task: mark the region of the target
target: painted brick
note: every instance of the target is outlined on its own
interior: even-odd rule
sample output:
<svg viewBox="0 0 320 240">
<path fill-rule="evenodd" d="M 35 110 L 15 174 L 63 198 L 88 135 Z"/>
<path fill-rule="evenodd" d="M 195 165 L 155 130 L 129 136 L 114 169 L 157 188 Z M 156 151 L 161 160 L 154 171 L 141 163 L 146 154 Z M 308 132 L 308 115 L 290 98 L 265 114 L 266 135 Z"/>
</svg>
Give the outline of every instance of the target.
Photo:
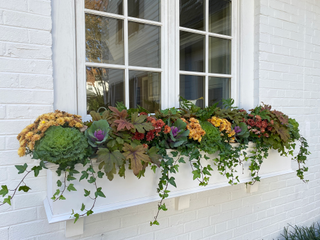
<svg viewBox="0 0 320 240">
<path fill-rule="evenodd" d="M 7 117 L 5 118 L 9 119 L 13 118 L 14 119 L 31 119 L 35 120 L 38 116 L 44 113 L 52 112 L 53 110 L 52 105 L 14 105 L 12 104 L 7 106 Z"/>
<path fill-rule="evenodd" d="M 46 220 L 42 220 L 38 221 L 35 221 L 18 225 L 11 226 L 9 230 L 10 239 L 20 239 L 21 235 L 25 238 L 31 237 L 36 235 L 46 233 L 55 232 L 60 229 L 59 228 L 59 223 L 48 224 Z"/>
<path fill-rule="evenodd" d="M 52 73 L 52 62 L 49 60 L 36 60 L 22 59 L 4 58 L 0 58 L 0 71 L 4 72 L 21 73 L 45 74 L 51 75 Z"/>
<path fill-rule="evenodd" d="M 0 80 L 1 78 L 0 84 L 0 88 L 15 88 L 19 86 L 19 76 L 18 74 L 0 73 Z"/>
<path fill-rule="evenodd" d="M 4 98 L 3 103 L 13 104 L 14 103 L 18 104 L 19 103 L 25 104 L 29 103 L 34 104 L 52 104 L 53 102 L 53 92 L 51 91 L 42 90 L 32 91 L 28 90 L 4 89 L 0 89 L 0 95 Z"/>
<path fill-rule="evenodd" d="M 26 0 L 16 0 L 14 1 L 0 0 L 0 8 L 3 9 L 7 9 L 11 10 L 22 11 L 27 12 L 28 8 L 28 1 Z"/>
<path fill-rule="evenodd" d="M 51 56 L 52 52 L 50 47 L 49 46 L 45 46 L 26 44 L 19 44 L 15 43 L 13 44 L 7 44 L 6 47 L 6 52 L 5 56 L 10 57 L 18 58 L 33 59 L 44 59 L 51 60 Z"/>
<path fill-rule="evenodd" d="M 50 16 L 51 14 L 51 6 L 50 1 L 36 0 L 32 0 L 34 1 L 30 1 L 28 6 L 29 6 L 28 10 L 31 14 L 32 13 L 43 15 Z"/>
<path fill-rule="evenodd" d="M 5 135 L 5 134 L 9 135 L 18 134 L 22 131 L 21 130 L 25 128 L 25 126 L 29 125 L 30 124 L 30 120 L 18 120 L 12 121 L 4 120 L 0 120 L 0 135 Z"/>
<path fill-rule="evenodd" d="M 3 227 L 20 224 L 21 223 L 32 221 L 37 219 L 36 210 L 35 208 L 28 208 L 30 209 L 26 209 L 18 211 L 14 211 L 3 213 L 0 214 L 0 225 L 1 229 Z"/>
<path fill-rule="evenodd" d="M 13 11 L 9 11 L 5 10 L 3 13 L 4 24 L 10 26 L 11 26 L 36 29 L 47 30 L 51 30 L 52 25 L 51 20 L 51 18 L 45 16 L 41 16 L 33 14 L 26 13 Z"/>
<path fill-rule="evenodd" d="M 48 31 L 32 30 L 28 30 L 28 34 L 30 41 L 30 43 L 35 44 L 51 46 L 52 44 L 52 37 L 50 32 Z"/>
<path fill-rule="evenodd" d="M 5 26 L 1 26 L 0 24 L 0 32 L 2 33 L 0 36 L 0 41 L 20 42 L 24 42 L 24 43 L 29 41 L 28 32 L 28 30 L 26 29 L 20 28 L 16 28 Z"/>
</svg>

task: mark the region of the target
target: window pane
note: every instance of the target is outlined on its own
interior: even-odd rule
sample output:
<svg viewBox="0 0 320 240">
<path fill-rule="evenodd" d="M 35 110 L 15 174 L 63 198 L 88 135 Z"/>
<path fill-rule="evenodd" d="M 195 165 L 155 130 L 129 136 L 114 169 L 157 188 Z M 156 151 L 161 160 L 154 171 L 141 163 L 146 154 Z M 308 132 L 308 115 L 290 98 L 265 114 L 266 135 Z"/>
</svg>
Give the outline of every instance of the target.
<svg viewBox="0 0 320 240">
<path fill-rule="evenodd" d="M 129 94 L 130 108 L 135 108 L 139 105 L 151 112 L 155 112 L 161 108 L 161 75 L 162 74 L 153 72 L 135 71 L 129 71 Z"/>
<path fill-rule="evenodd" d="M 220 101 L 219 105 L 217 105 L 221 108 L 222 108 L 222 104 L 221 100 L 230 98 L 230 80 L 229 78 L 225 78 L 209 77 L 209 95 L 208 93 L 209 99 L 209 105 L 212 105 Z"/>
<path fill-rule="evenodd" d="M 180 31 L 180 70 L 204 72 L 204 59 L 205 55 L 204 53 L 205 37 L 202 35 L 191 33 Z"/>
<path fill-rule="evenodd" d="M 121 0 L 115 0 L 109 1 L 111 0 L 85 0 L 85 8 L 94 10 L 112 13 L 123 15 L 123 1 Z"/>
<path fill-rule="evenodd" d="M 209 31 L 215 33 L 227 35 L 231 35 L 231 1 L 227 0 L 228 1 L 222 0 L 210 0 L 209 3 Z"/>
<path fill-rule="evenodd" d="M 200 76 L 180 75 L 180 95 L 186 99 L 193 102 L 196 105 L 200 107 L 204 107 L 204 100 L 199 98 L 204 97 L 204 77 Z"/>
<path fill-rule="evenodd" d="M 156 21 L 160 21 L 160 0 L 128 0 L 128 16 L 133 17 L 139 18 Z"/>
<path fill-rule="evenodd" d="M 124 70 L 112 69 L 101 68 L 87 67 L 86 70 L 86 80 L 87 102 L 87 112 L 89 115 L 90 111 L 97 111 L 101 107 L 115 106 L 116 102 L 125 102 L 124 93 Z"/>
<path fill-rule="evenodd" d="M 196 0 L 198 1 L 190 0 L 180 0 L 180 26 L 199 30 L 204 30 L 204 10 L 205 8 L 203 0 Z"/>
<path fill-rule="evenodd" d="M 209 37 L 209 72 L 212 73 L 217 73 L 230 74 L 231 72 L 231 40 L 224 39 L 213 37 Z"/>
<path fill-rule="evenodd" d="M 105 63 L 114 64 L 124 64 L 124 57 L 123 34 L 123 20 L 120 20 L 87 14 L 85 18 L 86 36 L 86 61 L 91 62 Z"/>
<path fill-rule="evenodd" d="M 160 27 L 146 24 L 142 24 L 133 22 L 128 22 L 129 48 L 129 65 L 133 66 L 137 66 L 150 67 L 160 68 L 160 64 L 161 60 L 160 55 Z"/>
</svg>

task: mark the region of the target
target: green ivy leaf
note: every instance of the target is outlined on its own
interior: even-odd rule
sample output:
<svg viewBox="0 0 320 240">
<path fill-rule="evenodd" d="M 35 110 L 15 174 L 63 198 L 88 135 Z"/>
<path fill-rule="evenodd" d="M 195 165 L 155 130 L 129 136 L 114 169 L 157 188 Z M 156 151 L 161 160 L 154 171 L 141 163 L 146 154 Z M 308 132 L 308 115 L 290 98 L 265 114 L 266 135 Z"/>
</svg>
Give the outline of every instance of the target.
<svg viewBox="0 0 320 240">
<path fill-rule="evenodd" d="M 62 194 L 59 198 L 59 200 L 66 200 L 66 199 Z"/>
<path fill-rule="evenodd" d="M 86 171 L 82 171 L 82 174 L 79 180 L 79 182 L 84 179 L 88 179 L 89 175 Z"/>
<path fill-rule="evenodd" d="M 3 197 L 8 194 L 9 191 L 6 185 L 1 185 L 0 195 L 2 195 L 2 197 Z"/>
<path fill-rule="evenodd" d="M 102 178 L 104 174 L 103 172 L 99 171 L 98 170 L 98 174 L 97 172 L 99 178 Z"/>
<path fill-rule="evenodd" d="M 87 217 L 88 216 L 94 213 L 92 212 L 94 211 L 90 210 L 88 211 L 87 211 L 86 215 L 87 213 Z"/>
<path fill-rule="evenodd" d="M 82 202 L 82 206 L 80 210 L 83 211 L 84 211 L 85 207 L 85 206 Z"/>
<path fill-rule="evenodd" d="M 168 181 L 172 186 L 177 187 L 175 182 L 175 178 L 173 177 L 171 177 Z"/>
<path fill-rule="evenodd" d="M 20 186 L 18 190 L 19 191 L 21 191 L 28 192 L 31 188 L 27 186 Z"/>
<path fill-rule="evenodd" d="M 75 214 L 74 215 L 75 218 L 74 223 L 76 223 L 79 218 L 80 217 L 78 213 L 77 213 Z"/>
<path fill-rule="evenodd" d="M 11 198 L 13 198 L 9 195 L 8 197 L 3 200 L 3 204 L 8 203 L 10 206 L 11 204 Z"/>
<path fill-rule="evenodd" d="M 90 195 L 90 191 L 89 191 L 85 189 L 84 188 L 85 193 L 84 196 L 86 197 Z"/>
<path fill-rule="evenodd" d="M 89 180 L 86 180 L 90 183 L 94 183 L 96 181 L 96 177 L 95 179 L 92 175 Z"/>
<path fill-rule="evenodd" d="M 74 188 L 74 184 L 69 184 L 67 188 L 67 189 L 69 192 L 73 191 L 77 191 L 75 187 Z"/>
<path fill-rule="evenodd" d="M 40 170 L 42 170 L 42 167 L 40 166 L 34 166 L 31 170 L 35 171 L 34 172 L 34 176 L 37 177 L 39 174 Z"/>
<path fill-rule="evenodd" d="M 67 177 L 67 181 L 77 180 L 76 179 L 76 178 L 69 174 Z"/>
<path fill-rule="evenodd" d="M 102 191 L 100 190 L 103 188 L 100 187 L 96 189 L 98 190 L 95 192 L 95 197 L 97 198 L 99 196 L 105 198 L 106 198 L 106 197 Z"/>
<path fill-rule="evenodd" d="M 180 163 L 187 163 L 185 162 L 183 157 L 179 157 L 181 158 L 177 161 Z"/>
<path fill-rule="evenodd" d="M 60 187 L 62 186 L 62 183 L 59 179 L 57 182 L 57 186 Z"/>
<path fill-rule="evenodd" d="M 18 170 L 18 174 L 21 174 L 25 172 L 28 166 L 26 163 L 23 165 L 15 165 L 16 169 Z"/>
</svg>

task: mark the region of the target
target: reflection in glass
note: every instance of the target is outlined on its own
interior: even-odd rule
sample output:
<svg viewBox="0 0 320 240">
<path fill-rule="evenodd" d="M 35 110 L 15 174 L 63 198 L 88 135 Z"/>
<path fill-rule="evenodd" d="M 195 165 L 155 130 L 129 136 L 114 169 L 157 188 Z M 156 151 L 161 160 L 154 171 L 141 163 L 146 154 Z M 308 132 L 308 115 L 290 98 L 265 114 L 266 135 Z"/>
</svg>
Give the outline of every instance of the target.
<svg viewBox="0 0 320 240">
<path fill-rule="evenodd" d="M 184 98 L 192 102 L 197 106 L 202 107 L 204 107 L 204 100 L 198 98 L 204 98 L 204 77 L 200 76 L 180 75 L 180 95 Z"/>
<path fill-rule="evenodd" d="M 204 8 L 205 10 L 204 1 L 202 0 L 193 1 L 187 0 L 180 0 L 180 26 L 183 27 L 195 29 L 200 30 L 204 30 Z"/>
<path fill-rule="evenodd" d="M 129 71 L 129 94 L 130 108 L 136 108 L 138 105 L 144 108 L 153 113 L 157 110 L 161 109 L 161 74 L 153 72 L 135 71 Z"/>
<path fill-rule="evenodd" d="M 116 102 L 125 102 L 124 93 L 124 70 L 112 69 L 100 68 L 90 67 L 86 67 L 86 81 L 87 103 L 87 112 L 89 115 L 90 111 L 97 111 L 101 107 L 115 106 Z"/>
<path fill-rule="evenodd" d="M 85 0 L 85 8 L 94 10 L 106 12 L 123 15 L 123 1 L 121 0 Z"/>
<path fill-rule="evenodd" d="M 128 16 L 133 17 L 139 18 L 156 21 L 160 21 L 160 0 L 128 0 Z"/>
<path fill-rule="evenodd" d="M 205 37 L 202 35 L 180 31 L 180 70 L 204 72 L 204 59 L 205 55 L 204 50 Z"/>
<path fill-rule="evenodd" d="M 222 0 L 210 0 L 209 3 L 209 31 L 215 33 L 227 35 L 231 35 L 231 1 L 227 0 L 228 1 Z"/>
<path fill-rule="evenodd" d="M 160 68 L 161 57 L 160 56 L 160 27 L 146 24 L 142 24 L 133 22 L 128 22 L 128 27 L 129 43 L 128 41 L 129 49 L 129 65 L 133 66 L 137 66 L 150 67 Z"/>
<path fill-rule="evenodd" d="M 91 62 L 105 63 L 114 64 L 124 64 L 124 48 L 122 38 L 123 40 L 123 20 L 120 20 L 104 17 L 88 14 L 86 14 L 85 21 L 86 47 L 86 61 Z"/>
<path fill-rule="evenodd" d="M 209 77 L 209 94 L 208 92 L 209 99 L 208 97 L 209 102 L 209 106 L 210 106 L 218 102 L 220 103 L 218 105 L 221 109 L 222 107 L 222 99 L 226 99 L 230 98 L 230 80 L 229 78 L 225 78 Z"/>
<path fill-rule="evenodd" d="M 218 38 L 214 37 L 209 37 L 209 72 L 212 73 L 217 73 L 230 74 L 231 72 L 231 40 Z"/>
</svg>

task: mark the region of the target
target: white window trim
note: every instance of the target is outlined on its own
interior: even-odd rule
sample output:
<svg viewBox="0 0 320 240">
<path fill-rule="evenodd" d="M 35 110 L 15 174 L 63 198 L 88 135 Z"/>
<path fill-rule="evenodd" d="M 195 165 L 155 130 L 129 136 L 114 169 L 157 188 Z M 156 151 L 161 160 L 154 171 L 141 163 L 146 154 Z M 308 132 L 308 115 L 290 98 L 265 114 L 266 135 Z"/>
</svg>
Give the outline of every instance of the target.
<svg viewBox="0 0 320 240">
<path fill-rule="evenodd" d="M 78 38 L 81 36 L 84 42 L 84 14 L 78 14 L 78 11 L 83 11 L 83 0 L 63 0 L 59 1 L 52 1 L 53 35 L 53 59 L 55 98 L 54 108 L 82 115 L 84 120 L 88 119 L 86 112 L 86 96 L 85 87 L 80 87 L 86 83 L 85 67 L 80 66 L 84 66 L 85 56 L 85 45 L 83 44 L 83 49 L 79 51 L 81 39 Z M 238 6 L 233 7 L 232 20 L 232 29 L 233 33 L 232 50 L 231 97 L 235 100 L 235 104 L 246 109 L 253 108 L 258 101 L 258 94 L 254 79 L 254 1 L 250 0 L 233 0 L 233 4 Z M 161 9 L 161 71 L 161 105 L 163 109 L 171 107 L 179 107 L 178 99 L 179 93 L 180 74 L 179 53 L 180 49 L 179 44 L 179 13 L 179 0 L 162 0 Z M 156 69 L 137 67 L 130 67 L 130 69 L 139 70 L 153 70 L 160 71 Z M 128 96 L 128 81 L 126 81 L 126 96 Z M 224 77 L 227 75 L 214 74 L 211 76 Z M 140 22 L 148 24 L 149 20 L 139 20 Z M 126 31 L 124 31 L 124 41 L 127 41 Z M 128 57 L 124 65 L 128 66 Z M 114 18 L 113 14 L 104 13 Z M 127 24 L 128 20 L 124 20 L 124 24 Z M 124 73 L 128 76 L 128 69 Z M 208 84 L 208 77 L 206 77 L 206 84 Z M 129 101 L 126 97 L 126 106 Z M 169 32 L 168 29 L 175 29 Z M 112 67 L 109 63 L 107 67 Z M 120 16 L 115 15 L 117 19 Z M 94 66 L 100 66 L 98 63 Z M 114 67 L 119 68 L 116 64 Z M 126 5 L 124 9 L 126 12 Z"/>
</svg>

